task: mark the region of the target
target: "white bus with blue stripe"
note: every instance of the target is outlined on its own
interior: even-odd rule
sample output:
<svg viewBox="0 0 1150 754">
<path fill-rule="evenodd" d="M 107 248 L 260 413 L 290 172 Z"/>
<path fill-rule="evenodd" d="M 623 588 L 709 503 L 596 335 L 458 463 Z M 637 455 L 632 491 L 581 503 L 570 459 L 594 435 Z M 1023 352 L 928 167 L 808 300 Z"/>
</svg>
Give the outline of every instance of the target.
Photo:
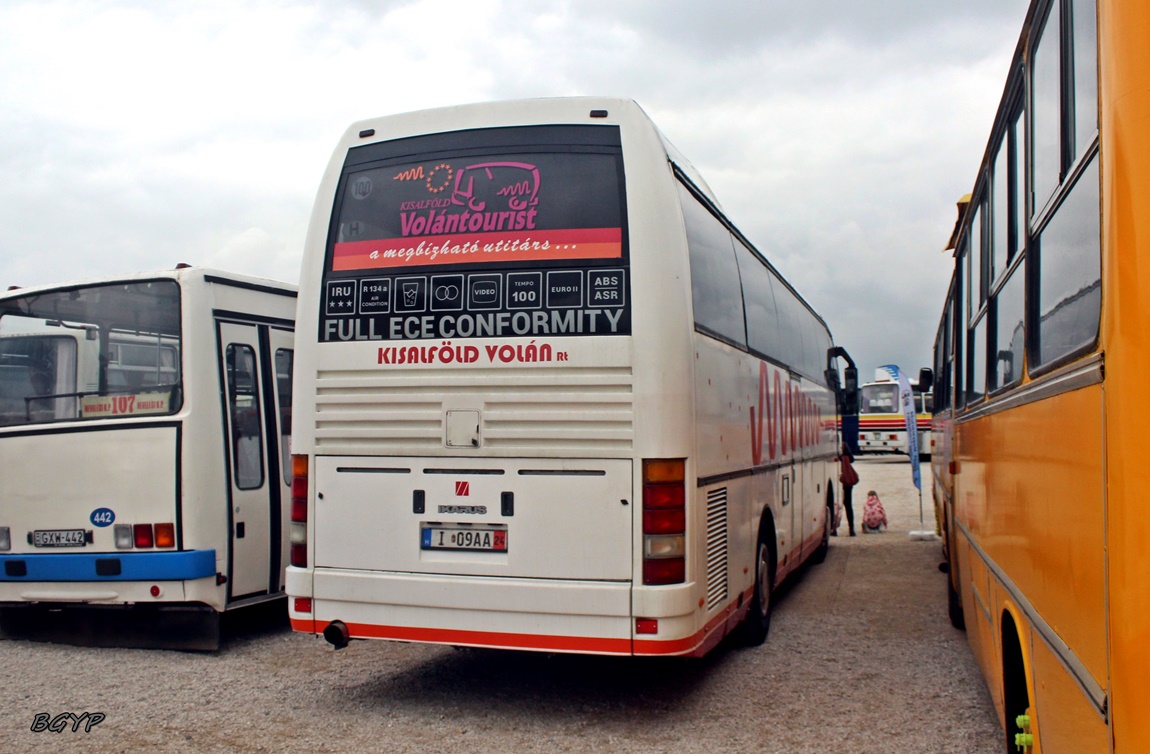
<svg viewBox="0 0 1150 754">
<path fill-rule="evenodd" d="M 178 269 L 61 285 L 9 290 L 0 295 L 0 548 L 0 615 L 18 623 L 35 611 L 115 607 L 161 625 L 164 612 L 196 617 L 191 645 L 209 647 L 218 641 L 219 615 L 227 610 L 282 597 L 288 542 L 289 466 L 285 463 L 290 425 L 294 287 L 257 278 L 183 266 Z"/>
</svg>

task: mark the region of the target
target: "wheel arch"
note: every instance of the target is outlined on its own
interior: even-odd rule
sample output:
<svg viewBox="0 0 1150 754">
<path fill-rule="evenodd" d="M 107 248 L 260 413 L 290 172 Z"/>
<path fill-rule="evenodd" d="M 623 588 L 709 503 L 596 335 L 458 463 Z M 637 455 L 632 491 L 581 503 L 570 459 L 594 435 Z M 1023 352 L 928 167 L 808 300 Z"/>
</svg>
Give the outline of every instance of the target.
<svg viewBox="0 0 1150 754">
<path fill-rule="evenodd" d="M 1000 643 L 1003 724 L 1008 751 L 1014 751 L 1014 735 L 1019 729 L 1016 720 L 1019 715 L 1028 714 L 1030 718 L 1029 730 L 1037 737 L 1037 718 L 1035 707 L 1032 658 L 1028 641 L 1023 640 L 1030 634 L 1025 619 L 1015 605 L 1008 604 L 1003 607 L 999 619 L 998 639 Z"/>
</svg>

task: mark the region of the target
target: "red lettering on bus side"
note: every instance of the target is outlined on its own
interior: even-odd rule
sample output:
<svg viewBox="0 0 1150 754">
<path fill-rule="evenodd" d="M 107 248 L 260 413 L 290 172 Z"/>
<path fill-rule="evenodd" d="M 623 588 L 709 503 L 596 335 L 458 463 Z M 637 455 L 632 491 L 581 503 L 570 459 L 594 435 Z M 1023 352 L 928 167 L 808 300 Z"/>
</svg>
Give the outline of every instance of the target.
<svg viewBox="0 0 1150 754">
<path fill-rule="evenodd" d="M 802 397 L 800 390 L 797 384 L 793 383 L 787 383 L 791 389 L 791 394 L 790 398 L 791 406 L 790 428 L 791 434 L 791 442 L 793 452 L 798 453 L 801 448 Z"/>
<path fill-rule="evenodd" d="M 803 436 L 802 441 L 803 447 L 809 447 L 813 445 L 812 419 L 813 415 L 813 400 L 808 396 L 803 396 L 803 415 L 802 432 Z"/>
<path fill-rule="evenodd" d="M 791 442 L 792 452 L 798 453 L 801 447 L 800 427 L 801 425 L 801 395 L 797 384 L 788 381 L 790 410 L 789 425 L 791 436 Z"/>
<path fill-rule="evenodd" d="M 758 406 L 757 416 L 754 406 L 750 408 L 752 443 L 752 460 L 756 466 L 764 461 L 763 438 L 765 430 L 767 449 L 766 455 L 773 461 L 779 454 L 779 424 L 782 417 L 780 372 L 774 372 L 774 390 L 770 385 L 770 371 L 767 363 L 760 363 Z"/>
<path fill-rule="evenodd" d="M 760 370 L 758 390 L 758 416 L 756 422 L 756 411 L 754 406 L 749 407 L 750 417 L 752 464 L 756 466 L 762 462 L 763 423 L 763 416 L 765 409 L 769 404 L 769 399 L 767 387 L 767 376 L 768 372 L 766 363 L 760 363 Z"/>
<path fill-rule="evenodd" d="M 768 393 L 768 425 L 767 429 L 768 435 L 767 441 L 769 458 L 773 460 L 781 455 L 780 440 L 780 424 L 782 420 L 780 371 L 775 370 L 773 377 L 773 383 Z"/>
<path fill-rule="evenodd" d="M 784 392 L 780 375 L 776 372 L 776 387 L 779 393 L 778 399 L 780 408 L 779 422 L 780 438 L 780 454 L 784 457 L 790 453 L 790 447 L 788 429 L 790 423 L 791 403 L 791 391 L 789 379 L 787 382 L 785 391 Z"/>
<path fill-rule="evenodd" d="M 795 391 L 795 430 L 798 441 L 796 448 L 806 448 L 806 424 L 807 418 L 810 418 L 811 414 L 806 408 L 806 403 L 807 399 L 800 388 L 796 386 Z"/>
<path fill-rule="evenodd" d="M 809 398 L 800 392 L 797 396 L 797 401 L 799 409 L 798 428 L 798 435 L 799 447 L 806 448 L 809 444 Z"/>
</svg>

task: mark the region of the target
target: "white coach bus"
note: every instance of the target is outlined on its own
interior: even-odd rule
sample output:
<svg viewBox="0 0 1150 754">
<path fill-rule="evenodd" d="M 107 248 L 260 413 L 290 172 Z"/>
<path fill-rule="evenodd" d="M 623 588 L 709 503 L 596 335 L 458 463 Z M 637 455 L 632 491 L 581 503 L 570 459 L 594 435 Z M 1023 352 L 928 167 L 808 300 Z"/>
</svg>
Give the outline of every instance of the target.
<svg viewBox="0 0 1150 754">
<path fill-rule="evenodd" d="M 289 461 L 294 286 L 183 265 L 174 270 L 59 285 L 10 290 L 0 295 L 0 609 L 9 617 L 44 609 L 114 607 L 130 609 L 140 622 L 163 626 L 165 614 L 197 629 L 183 645 L 208 649 L 218 642 L 220 612 L 282 596 L 288 548 Z"/>
<path fill-rule="evenodd" d="M 297 319 L 291 558 L 287 579 L 291 625 L 342 647 L 351 639 L 371 638 L 546 651 L 628 655 L 702 655 L 740 625 L 750 643 L 763 642 L 769 627 L 772 589 L 805 560 L 825 556 L 837 494 L 836 396 L 828 363 L 832 340 L 825 324 L 725 216 L 705 183 L 632 101 L 578 98 L 481 104 L 400 115 L 354 124 L 342 138 L 322 181 L 306 244 Z"/>
<path fill-rule="evenodd" d="M 906 427 L 906 419 L 900 407 L 899 384 L 884 367 L 875 370 L 875 381 L 863 384 L 859 390 L 859 420 L 858 445 L 860 453 L 900 453 L 905 455 L 910 453 Z M 911 379 L 912 396 L 915 406 L 919 453 L 928 458 L 932 450 L 932 437 L 931 426 L 933 410 L 933 393 L 931 389 L 919 390 L 919 381 Z"/>
</svg>

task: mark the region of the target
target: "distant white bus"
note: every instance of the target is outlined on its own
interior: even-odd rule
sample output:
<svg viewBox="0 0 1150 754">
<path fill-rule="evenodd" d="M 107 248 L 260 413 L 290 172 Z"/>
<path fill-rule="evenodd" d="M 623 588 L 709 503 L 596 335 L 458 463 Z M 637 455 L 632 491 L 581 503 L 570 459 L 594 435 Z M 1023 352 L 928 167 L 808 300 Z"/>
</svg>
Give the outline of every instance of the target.
<svg viewBox="0 0 1150 754">
<path fill-rule="evenodd" d="M 288 552 L 289 470 L 287 444 L 290 429 L 295 287 L 211 270 L 181 269 L 60 285 L 10 290 L 0 295 L 0 545 L 0 610 L 109 606 L 138 608 L 142 621 L 167 609 L 203 614 L 201 646 L 217 642 L 219 612 L 283 596 L 283 574 Z"/>
<path fill-rule="evenodd" d="M 287 577 L 291 625 L 343 647 L 350 639 L 371 638 L 546 651 L 628 655 L 702 655 L 740 625 L 751 644 L 767 637 L 774 586 L 806 560 L 825 556 L 837 494 L 836 395 L 829 378 L 830 331 L 817 315 L 725 216 L 706 184 L 633 101 L 600 99 L 559 99 L 475 105 L 395 116 L 354 124 L 340 141 L 319 191 L 305 250 L 297 319 L 292 558 Z"/>
<path fill-rule="evenodd" d="M 876 372 L 875 381 L 863 384 L 860 389 L 860 397 L 858 446 L 861 453 L 910 453 L 906 430 L 906 419 L 900 407 L 899 394 L 899 383 L 880 367 Z M 919 391 L 917 380 L 910 380 L 915 406 L 919 453 L 928 457 L 932 450 L 932 438 L 931 427 L 933 407 L 933 394 L 931 390 Z"/>
</svg>

